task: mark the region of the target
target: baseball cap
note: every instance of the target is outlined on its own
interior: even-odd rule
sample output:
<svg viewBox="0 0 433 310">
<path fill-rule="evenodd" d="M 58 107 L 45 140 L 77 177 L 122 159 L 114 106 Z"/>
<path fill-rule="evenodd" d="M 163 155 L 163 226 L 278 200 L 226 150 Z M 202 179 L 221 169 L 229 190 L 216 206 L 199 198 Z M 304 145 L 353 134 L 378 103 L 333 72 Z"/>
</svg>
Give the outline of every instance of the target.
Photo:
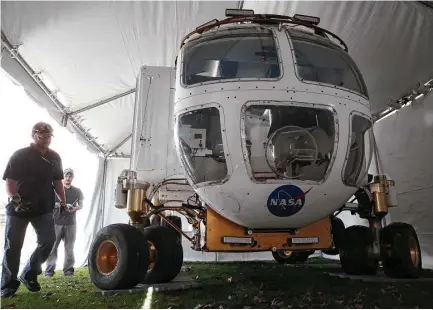
<svg viewBox="0 0 433 310">
<path fill-rule="evenodd" d="M 64 170 L 63 173 L 65 175 L 69 173 L 69 174 L 74 175 L 74 173 L 73 169 L 69 168 L 68 168 Z"/>
<path fill-rule="evenodd" d="M 47 123 L 43 122 L 39 122 L 35 124 L 32 129 L 32 134 L 45 134 L 43 135 L 50 134 L 52 137 L 53 135 L 53 129 L 51 125 Z"/>
</svg>

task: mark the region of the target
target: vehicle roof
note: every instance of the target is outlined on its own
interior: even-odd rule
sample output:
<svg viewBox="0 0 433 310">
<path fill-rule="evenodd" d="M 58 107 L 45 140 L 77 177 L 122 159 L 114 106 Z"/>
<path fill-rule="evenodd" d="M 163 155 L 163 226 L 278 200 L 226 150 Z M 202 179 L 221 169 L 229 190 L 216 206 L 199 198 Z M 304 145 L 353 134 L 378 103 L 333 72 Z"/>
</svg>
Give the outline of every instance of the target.
<svg viewBox="0 0 433 310">
<path fill-rule="evenodd" d="M 266 33 L 274 29 L 278 29 L 280 25 L 274 24 L 243 23 L 235 23 L 233 24 L 224 24 L 206 31 L 201 34 L 196 35 L 186 40 L 186 44 L 202 39 L 205 40 L 212 37 L 218 37 L 224 35 L 225 33 L 229 34 L 258 33 Z M 323 44 L 332 45 L 335 49 L 336 47 L 344 51 L 341 46 L 329 38 L 324 38 L 324 37 L 314 33 L 313 29 L 300 25 L 285 25 L 282 27 L 288 31 L 290 36 L 294 36 L 306 39 L 310 41 L 315 41 L 319 42 Z"/>
</svg>

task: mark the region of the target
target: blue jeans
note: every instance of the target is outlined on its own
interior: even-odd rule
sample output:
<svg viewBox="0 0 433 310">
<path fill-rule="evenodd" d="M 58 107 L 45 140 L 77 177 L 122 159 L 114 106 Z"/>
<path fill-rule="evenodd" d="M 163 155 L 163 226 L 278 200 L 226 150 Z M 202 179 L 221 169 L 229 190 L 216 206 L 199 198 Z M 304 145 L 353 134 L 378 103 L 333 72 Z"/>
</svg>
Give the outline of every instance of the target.
<svg viewBox="0 0 433 310">
<path fill-rule="evenodd" d="M 1 290 L 15 290 L 19 287 L 19 283 L 17 279 L 17 275 L 19 270 L 21 252 L 28 224 L 31 223 L 37 235 L 37 241 L 38 245 L 30 257 L 22 272 L 21 277 L 30 280 L 36 280 L 38 275 L 42 273 L 41 265 L 46 261 L 56 240 L 53 217 L 52 212 L 43 215 L 32 217 L 6 216 L 5 239 L 4 252 L 1 281 Z"/>
</svg>

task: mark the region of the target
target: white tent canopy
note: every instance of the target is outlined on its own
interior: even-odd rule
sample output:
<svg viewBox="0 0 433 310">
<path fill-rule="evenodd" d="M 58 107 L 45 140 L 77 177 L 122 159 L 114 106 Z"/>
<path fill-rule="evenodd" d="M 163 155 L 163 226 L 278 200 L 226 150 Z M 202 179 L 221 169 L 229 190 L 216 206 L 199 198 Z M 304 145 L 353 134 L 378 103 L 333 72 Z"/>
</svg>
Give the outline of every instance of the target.
<svg viewBox="0 0 433 310">
<path fill-rule="evenodd" d="M 377 113 L 386 109 L 389 103 L 394 103 L 418 84 L 433 78 L 433 9 L 420 2 L 362 2 L 250 1 L 139 1 L 135 2 L 117 1 L 48 1 L 44 2 L 24 1 L 1 1 L 2 48 L 1 53 L 1 66 L 18 82 L 23 85 L 30 96 L 40 105 L 46 107 L 54 118 L 68 127 L 91 151 L 103 156 L 126 157 L 130 156 L 132 123 L 136 78 L 142 65 L 173 67 L 182 37 L 199 26 L 215 18 L 224 19 L 225 8 L 239 8 L 254 9 L 256 13 L 269 13 L 291 15 L 297 13 L 321 17 L 320 26 L 333 32 L 345 41 L 352 56 L 362 72 L 368 88 L 373 112 Z M 112 165 L 101 159 L 101 182 L 94 196 L 94 216 L 89 221 L 89 235 L 101 225 L 104 214 L 98 211 L 111 208 L 111 199 L 104 199 L 105 186 L 116 181 L 107 178 L 106 170 Z"/>
</svg>

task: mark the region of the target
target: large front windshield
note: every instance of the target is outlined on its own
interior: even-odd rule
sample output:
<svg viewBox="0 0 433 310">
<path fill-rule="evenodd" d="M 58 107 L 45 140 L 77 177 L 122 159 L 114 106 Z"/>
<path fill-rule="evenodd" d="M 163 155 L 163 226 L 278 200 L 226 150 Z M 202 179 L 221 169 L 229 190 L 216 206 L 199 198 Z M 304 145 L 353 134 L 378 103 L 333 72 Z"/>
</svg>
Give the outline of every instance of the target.
<svg viewBox="0 0 433 310">
<path fill-rule="evenodd" d="M 372 141 L 372 122 L 366 118 L 356 114 L 354 114 L 351 119 L 351 133 L 348 147 L 349 149 L 347 159 L 343 173 L 343 181 L 346 185 L 353 186 L 359 186 L 361 182 L 365 177 L 368 171 L 371 161 L 373 148 Z"/>
<path fill-rule="evenodd" d="M 275 42 L 271 32 L 252 34 L 250 33 L 226 35 L 211 39 L 197 41 L 186 45 L 183 57 L 183 73 L 182 80 L 184 85 L 189 85 L 206 82 L 230 79 L 264 79 L 268 78 L 273 79 L 280 77 L 280 70 L 277 50 Z"/>
<path fill-rule="evenodd" d="M 243 140 L 244 154 L 250 174 L 257 181 L 293 179 L 319 181 L 325 178 L 333 156 L 336 130 L 333 111 L 325 108 L 315 108 L 295 106 L 271 105 L 249 105 L 245 110 L 243 119 L 244 123 L 243 127 L 244 135 Z"/>
<path fill-rule="evenodd" d="M 182 165 L 183 165 L 187 174 L 194 184 L 213 181 L 220 181 L 225 179 L 227 175 L 227 168 L 222 138 L 220 116 L 219 110 L 215 107 L 211 107 L 187 112 L 180 115 L 176 118 L 175 131 L 175 138 L 177 149 L 179 153 Z"/>
<path fill-rule="evenodd" d="M 361 94 L 368 96 L 366 88 L 361 75 L 353 61 L 342 51 L 321 43 L 303 38 L 291 37 L 295 55 L 297 70 L 300 78 L 306 81 L 319 82 L 346 88 Z"/>
</svg>

